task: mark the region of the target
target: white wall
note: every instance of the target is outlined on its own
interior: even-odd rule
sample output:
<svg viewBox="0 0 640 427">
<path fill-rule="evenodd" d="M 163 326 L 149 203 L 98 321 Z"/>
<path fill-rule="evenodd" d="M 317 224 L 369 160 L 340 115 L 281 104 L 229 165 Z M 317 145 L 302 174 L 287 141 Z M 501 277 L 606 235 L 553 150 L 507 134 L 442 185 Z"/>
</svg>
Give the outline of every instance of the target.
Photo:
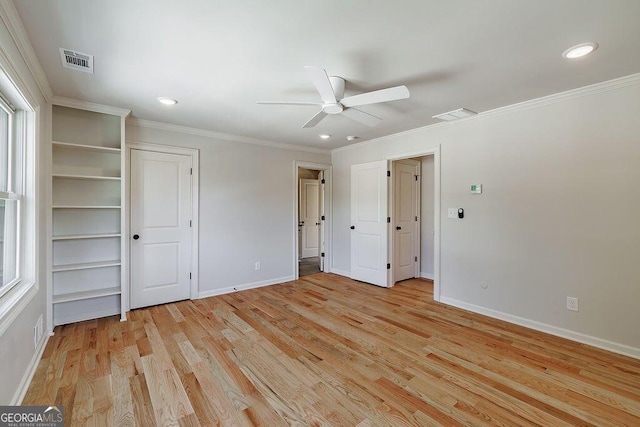
<svg viewBox="0 0 640 427">
<path fill-rule="evenodd" d="M 420 158 L 421 164 L 421 205 L 420 209 L 421 217 L 421 255 L 420 273 L 422 277 L 433 279 L 434 275 L 434 177 L 434 156 L 432 155 Z"/>
<path fill-rule="evenodd" d="M 294 189 L 298 188 L 294 180 L 294 160 L 329 164 L 330 154 L 299 151 L 228 141 L 207 137 L 127 124 L 126 131 L 126 140 L 200 149 L 200 245 L 199 274 L 200 296 L 206 296 L 232 291 L 234 287 L 239 288 L 292 280 L 294 273 L 294 232 L 297 226 L 294 222 Z M 253 264 L 260 260 L 262 270 L 256 271 Z"/>
<path fill-rule="evenodd" d="M 350 263 L 349 240 L 349 178 L 351 165 L 441 145 L 441 301 L 640 357 L 640 271 L 637 267 L 640 250 L 640 222 L 636 213 L 640 210 L 640 120 L 640 74 L 629 77 L 504 109 L 470 119 L 428 127 L 359 144 L 332 152 L 334 175 L 334 247 L 332 264 L 336 270 L 348 273 Z M 465 207 L 465 219 L 446 219 L 447 207 Z M 566 296 L 579 297 L 580 312 L 566 311 Z M 469 191 L 470 184 L 483 184 L 483 195 L 472 195 Z M 481 280 L 489 283 L 486 290 L 480 286 Z"/>
<path fill-rule="evenodd" d="M 46 263 L 48 246 L 46 229 L 47 219 L 47 190 L 49 178 L 49 128 L 50 108 L 43 96 L 15 41 L 22 39 L 7 28 L 5 22 L 12 22 L 7 17 L 7 9 L 14 12 L 12 4 L 0 3 L 0 65 L 17 86 L 32 107 L 39 108 L 36 126 L 36 150 L 27 155 L 36 157 L 34 167 L 39 174 L 38 181 L 26 184 L 37 188 L 34 198 L 30 198 L 27 202 L 38 209 L 26 215 L 34 217 L 28 221 L 37 225 L 37 229 L 29 228 L 21 240 L 28 252 L 35 252 L 35 258 L 30 257 L 25 267 L 28 274 L 24 278 L 26 282 L 36 284 L 19 301 L 7 315 L 0 317 L 0 405 L 19 404 L 38 361 L 45 342 L 42 338 L 35 349 L 34 345 L 34 326 L 40 316 L 46 317 Z"/>
</svg>

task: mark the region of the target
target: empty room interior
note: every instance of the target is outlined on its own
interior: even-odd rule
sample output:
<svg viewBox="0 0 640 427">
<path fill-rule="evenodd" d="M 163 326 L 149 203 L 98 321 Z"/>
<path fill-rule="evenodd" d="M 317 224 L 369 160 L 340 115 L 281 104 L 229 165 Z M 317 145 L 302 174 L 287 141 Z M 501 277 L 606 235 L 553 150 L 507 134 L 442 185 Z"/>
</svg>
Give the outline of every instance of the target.
<svg viewBox="0 0 640 427">
<path fill-rule="evenodd" d="M 70 426 L 267 425 L 393 426 L 397 425 L 640 426 L 640 83 L 640 3 L 636 0 L 498 0 L 300 1 L 0 0 L 0 406 L 0 421 L 20 420 L 17 414 L 28 410 Z"/>
</svg>

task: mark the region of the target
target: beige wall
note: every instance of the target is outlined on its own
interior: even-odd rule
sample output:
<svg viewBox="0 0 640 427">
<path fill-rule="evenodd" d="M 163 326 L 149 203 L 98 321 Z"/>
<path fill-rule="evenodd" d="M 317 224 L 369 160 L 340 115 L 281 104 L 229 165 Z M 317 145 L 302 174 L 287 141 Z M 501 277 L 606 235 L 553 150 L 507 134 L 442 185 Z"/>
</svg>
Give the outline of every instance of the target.
<svg viewBox="0 0 640 427">
<path fill-rule="evenodd" d="M 269 283 L 275 283 L 292 280 L 294 273 L 294 235 L 297 240 L 297 226 L 295 220 L 294 191 L 298 190 L 294 175 L 294 162 L 329 163 L 329 154 L 299 151 L 228 141 L 205 136 L 194 135 L 127 124 L 126 129 L 126 141 L 144 142 L 200 149 L 200 176 L 199 273 L 200 295 L 206 296 Z M 262 269 L 256 272 L 254 265 L 259 260 Z"/>
<path fill-rule="evenodd" d="M 302 168 L 298 168 L 298 175 L 299 179 L 318 179 L 319 171 Z"/>
<path fill-rule="evenodd" d="M 334 249 L 331 263 L 334 270 L 348 274 L 350 263 L 349 234 L 349 182 L 350 166 L 441 145 L 441 300 L 448 303 L 640 357 L 640 271 L 637 267 L 640 250 L 640 224 L 635 213 L 640 209 L 640 120 L 640 76 L 636 75 L 482 115 L 471 119 L 423 128 L 336 150 L 331 154 L 334 173 Z M 465 219 L 446 219 L 447 207 L 465 207 Z M 580 312 L 566 311 L 566 296 L 579 297 Z M 483 184 L 483 195 L 472 195 L 469 191 L 470 184 Z M 479 285 L 484 281 L 489 285 L 485 290 Z"/>
<path fill-rule="evenodd" d="M 434 179 L 434 155 L 420 158 L 421 164 L 421 205 L 420 209 L 421 215 L 421 256 L 420 273 L 422 277 L 433 279 L 434 275 Z"/>
</svg>

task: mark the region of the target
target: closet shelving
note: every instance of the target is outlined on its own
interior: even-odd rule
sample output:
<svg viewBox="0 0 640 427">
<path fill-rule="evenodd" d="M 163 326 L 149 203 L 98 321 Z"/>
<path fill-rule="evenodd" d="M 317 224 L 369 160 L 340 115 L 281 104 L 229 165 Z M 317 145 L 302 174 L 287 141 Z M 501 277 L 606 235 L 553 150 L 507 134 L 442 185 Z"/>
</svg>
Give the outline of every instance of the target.
<svg viewBox="0 0 640 427">
<path fill-rule="evenodd" d="M 52 168 L 51 181 L 52 189 L 51 240 L 52 250 L 50 300 L 52 307 L 50 319 L 52 326 L 117 314 L 124 320 L 128 306 L 128 282 L 125 208 L 124 149 L 124 123 L 129 111 L 67 99 L 56 98 L 54 102 L 52 114 Z"/>
</svg>

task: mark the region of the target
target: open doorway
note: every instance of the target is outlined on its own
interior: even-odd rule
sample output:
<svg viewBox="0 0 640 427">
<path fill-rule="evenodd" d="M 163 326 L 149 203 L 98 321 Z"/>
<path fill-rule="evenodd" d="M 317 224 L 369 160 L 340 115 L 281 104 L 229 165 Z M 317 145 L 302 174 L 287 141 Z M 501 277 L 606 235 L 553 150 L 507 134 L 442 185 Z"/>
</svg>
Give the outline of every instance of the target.
<svg viewBox="0 0 640 427">
<path fill-rule="evenodd" d="M 321 272 L 321 219 L 322 215 L 321 208 L 321 171 L 298 167 L 298 269 L 300 277 Z"/>
<path fill-rule="evenodd" d="M 389 189 L 389 209 L 391 216 L 389 248 L 391 262 L 391 283 L 418 277 L 434 280 L 435 274 L 435 170 L 434 154 L 396 160 L 392 161 L 392 184 Z"/>
<path fill-rule="evenodd" d="M 295 162 L 295 227 L 295 278 L 302 276 L 328 271 L 327 263 L 329 244 L 326 231 L 329 227 L 328 205 L 329 206 L 330 165 Z"/>
</svg>

